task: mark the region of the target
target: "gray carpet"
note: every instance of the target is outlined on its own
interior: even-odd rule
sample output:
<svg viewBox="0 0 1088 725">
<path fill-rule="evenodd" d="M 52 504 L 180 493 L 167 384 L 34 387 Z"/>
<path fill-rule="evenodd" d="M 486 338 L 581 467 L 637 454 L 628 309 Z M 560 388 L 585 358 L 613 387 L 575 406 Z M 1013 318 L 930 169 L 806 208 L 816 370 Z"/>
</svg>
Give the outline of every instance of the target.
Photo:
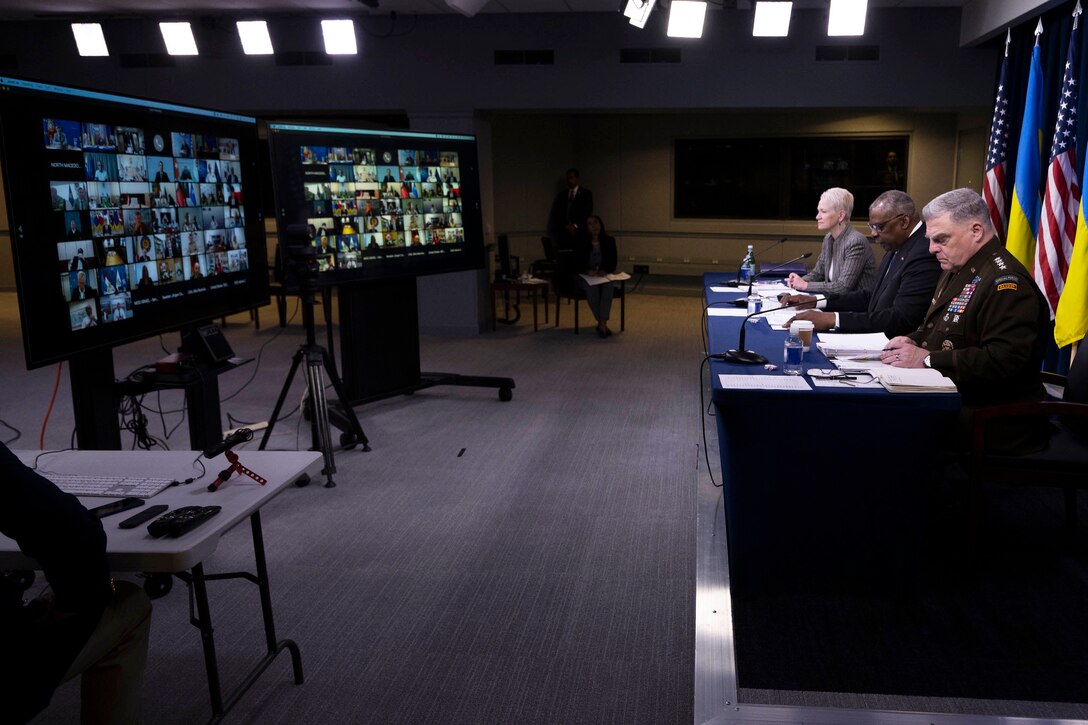
<svg viewBox="0 0 1088 725">
<path fill-rule="evenodd" d="M 338 453 L 338 488 L 290 488 L 263 510 L 278 635 L 295 639 L 301 647 L 307 682 L 292 685 L 289 662 L 282 656 L 230 715 L 233 722 L 470 723 L 691 723 L 693 716 L 694 477 L 699 439 L 698 362 L 701 357 L 698 298 L 635 295 L 628 299 L 628 331 L 607 340 L 572 333 L 570 312 L 564 311 L 564 327 L 535 333 L 526 324 L 467 340 L 423 339 L 423 369 L 515 377 L 514 401 L 501 404 L 493 390 L 439 388 L 362 407 L 358 412 L 374 451 Z M 199 635 L 189 624 L 186 589 L 181 583 L 155 604 L 144 710 L 148 722 L 191 723 L 209 715 Z M 4 326 L 0 417 L 24 431 L 13 447 L 35 448 L 57 368 L 25 372 L 11 295 L 0 298 Z M 232 581 L 210 583 L 221 671 L 229 691 L 263 647 L 256 587 Z M 255 382 L 223 405 L 224 412 L 246 422 L 267 418 L 302 332 L 297 322 L 267 347 Z M 228 533 L 206 568 L 211 572 L 247 568 L 252 557 L 248 526 Z M 46 438 L 46 447 L 66 447 L 71 433 L 70 394 L 65 370 Z M 276 328 L 256 331 L 240 316 L 225 328 L 237 353 L 250 356 L 276 335 Z M 125 347 L 116 354 L 118 375 L 161 356 L 157 339 Z M 72 722 L 79 691 L 75 684 L 62 688 L 38 723 Z M 270 448 L 292 448 L 309 437 L 296 416 L 277 425 Z M 224 398 L 236 390 L 252 371 L 253 365 L 220 379 Z M 169 444 L 183 449 L 188 442 L 183 424 Z M 176 410 L 176 395 L 145 402 Z"/>
</svg>

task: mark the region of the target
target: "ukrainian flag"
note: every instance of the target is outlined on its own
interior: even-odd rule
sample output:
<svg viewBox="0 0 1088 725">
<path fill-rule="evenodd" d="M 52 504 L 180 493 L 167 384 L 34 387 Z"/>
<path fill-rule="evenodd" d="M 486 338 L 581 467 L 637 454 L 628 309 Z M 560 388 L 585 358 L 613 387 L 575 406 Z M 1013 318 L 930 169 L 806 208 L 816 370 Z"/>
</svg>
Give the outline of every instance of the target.
<svg viewBox="0 0 1088 725">
<path fill-rule="evenodd" d="M 1064 288 L 1059 299 L 1055 314 L 1054 338 L 1059 348 L 1076 342 L 1083 338 L 1088 330 L 1088 228 L 1085 217 L 1085 195 L 1082 195 L 1080 212 L 1078 216 L 1076 232 L 1072 256 L 1069 265 Z M 1088 164 L 1086 164 L 1081 189 L 1085 189 L 1084 183 L 1088 183 Z"/>
<path fill-rule="evenodd" d="M 1022 125 L 1020 135 L 1006 247 L 1029 271 L 1033 269 L 1037 234 L 1041 209 L 1040 186 L 1041 166 L 1043 98 L 1043 77 L 1039 44 L 1037 42 L 1033 50 Z"/>
</svg>

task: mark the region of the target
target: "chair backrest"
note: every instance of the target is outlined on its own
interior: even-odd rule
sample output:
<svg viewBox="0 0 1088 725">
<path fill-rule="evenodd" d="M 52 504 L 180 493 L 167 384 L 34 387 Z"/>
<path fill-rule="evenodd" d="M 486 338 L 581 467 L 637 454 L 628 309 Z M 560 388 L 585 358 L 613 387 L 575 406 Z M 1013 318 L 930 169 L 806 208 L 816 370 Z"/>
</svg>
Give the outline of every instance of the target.
<svg viewBox="0 0 1088 725">
<path fill-rule="evenodd" d="M 1063 397 L 1063 401 L 1078 403 L 1088 403 L 1088 335 L 1077 343 L 1075 354 L 1067 376 Z"/>
<path fill-rule="evenodd" d="M 542 235 L 541 239 L 545 260 L 552 262 L 556 262 L 556 247 L 550 238 Z"/>
<path fill-rule="evenodd" d="M 580 289 L 576 282 L 577 270 L 575 268 L 574 251 L 570 249 L 556 249 L 556 262 L 557 272 L 553 280 L 553 284 L 556 294 L 560 296 L 582 298 Z"/>
</svg>

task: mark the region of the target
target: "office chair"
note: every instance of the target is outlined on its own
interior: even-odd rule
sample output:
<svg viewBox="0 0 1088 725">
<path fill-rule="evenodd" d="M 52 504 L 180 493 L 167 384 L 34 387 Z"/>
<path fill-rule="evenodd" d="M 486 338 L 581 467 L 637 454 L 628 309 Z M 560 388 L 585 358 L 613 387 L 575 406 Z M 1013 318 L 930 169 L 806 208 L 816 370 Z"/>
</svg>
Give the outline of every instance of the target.
<svg viewBox="0 0 1088 725">
<path fill-rule="evenodd" d="M 971 458 L 971 470 L 978 481 L 1016 485 L 1058 487 L 1064 490 L 1066 525 L 1072 529 L 1077 523 L 1077 489 L 1088 488 L 1088 337 L 1080 340 L 1067 377 L 1043 372 L 1044 381 L 1063 388 L 1061 399 L 985 407 L 975 412 Z M 987 426 L 995 421 L 1011 417 L 1040 414 L 1049 416 L 1056 430 L 1045 450 L 1021 455 L 1011 455 L 987 451 Z"/>
<path fill-rule="evenodd" d="M 552 280 L 558 269 L 556 247 L 550 238 L 542 235 L 541 240 L 544 255 L 543 259 L 534 260 L 530 265 L 529 271 L 532 276 L 539 279 Z"/>
</svg>

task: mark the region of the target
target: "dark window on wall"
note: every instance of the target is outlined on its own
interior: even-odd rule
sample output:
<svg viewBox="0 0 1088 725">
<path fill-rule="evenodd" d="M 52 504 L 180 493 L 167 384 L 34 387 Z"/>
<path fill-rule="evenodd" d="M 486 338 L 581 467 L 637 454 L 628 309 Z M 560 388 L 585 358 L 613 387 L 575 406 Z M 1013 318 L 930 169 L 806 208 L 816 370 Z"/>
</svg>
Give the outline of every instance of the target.
<svg viewBox="0 0 1088 725">
<path fill-rule="evenodd" d="M 790 219 L 814 217 L 820 195 L 825 189 L 838 186 L 848 189 L 855 197 L 854 218 L 866 218 L 869 204 L 881 193 L 889 189 L 906 189 L 908 139 L 904 135 L 861 139 L 840 137 L 699 139 L 680 139 L 675 142 L 675 164 L 674 215 L 679 218 L 723 218 Z"/>
</svg>

